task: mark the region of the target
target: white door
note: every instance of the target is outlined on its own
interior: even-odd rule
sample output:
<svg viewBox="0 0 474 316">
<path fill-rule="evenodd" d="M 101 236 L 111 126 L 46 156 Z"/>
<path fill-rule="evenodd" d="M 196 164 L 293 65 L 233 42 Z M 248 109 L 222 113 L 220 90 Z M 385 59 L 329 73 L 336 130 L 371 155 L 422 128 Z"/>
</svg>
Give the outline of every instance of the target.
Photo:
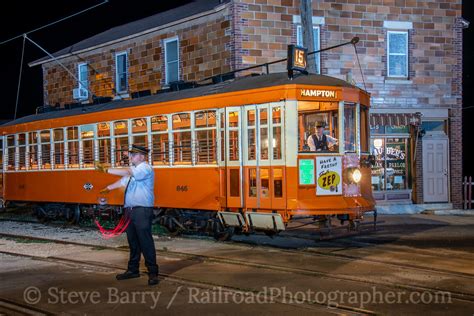
<svg viewBox="0 0 474 316">
<path fill-rule="evenodd" d="M 433 138 L 425 137 L 423 141 L 423 190 L 424 202 L 430 203 L 435 202 L 448 202 L 448 138 Z"/>
</svg>

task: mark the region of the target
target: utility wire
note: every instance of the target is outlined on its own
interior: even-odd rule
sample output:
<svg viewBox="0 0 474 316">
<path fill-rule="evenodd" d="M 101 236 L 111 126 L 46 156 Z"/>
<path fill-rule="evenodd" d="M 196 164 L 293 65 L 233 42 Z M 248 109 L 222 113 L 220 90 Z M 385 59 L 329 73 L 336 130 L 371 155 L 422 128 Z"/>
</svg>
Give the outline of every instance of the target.
<svg viewBox="0 0 474 316">
<path fill-rule="evenodd" d="M 19 96 L 21 83 L 22 75 L 22 71 L 24 59 L 25 44 L 26 40 L 26 35 L 24 35 L 23 38 L 22 52 L 21 59 L 19 74 L 19 78 L 18 82 L 16 100 L 14 116 L 14 120 L 16 119 L 18 107 L 19 100 Z"/>
<path fill-rule="evenodd" d="M 356 44 L 354 42 L 353 45 L 356 55 L 358 63 L 358 64 L 361 74 L 364 87 L 364 90 L 367 91 L 367 90 L 366 86 L 363 72 L 361 66 L 358 53 L 357 50 Z"/>
<path fill-rule="evenodd" d="M 42 29 L 50 26 L 68 19 L 88 11 L 102 5 L 106 3 L 110 0 L 104 0 L 104 1 L 100 3 L 88 8 L 73 14 L 50 23 L 27 32 L 23 33 L 19 35 L 6 40 L 0 42 L 0 45 L 7 43 L 18 38 L 23 37 L 23 36 Z"/>
<path fill-rule="evenodd" d="M 25 39 L 27 39 L 45 53 L 51 58 L 55 61 L 63 68 L 79 83 L 80 83 L 80 81 L 74 73 L 72 72 L 63 64 L 55 57 L 38 44 L 24 34 Z M 92 93 L 88 87 L 86 89 L 92 96 Z"/>
</svg>

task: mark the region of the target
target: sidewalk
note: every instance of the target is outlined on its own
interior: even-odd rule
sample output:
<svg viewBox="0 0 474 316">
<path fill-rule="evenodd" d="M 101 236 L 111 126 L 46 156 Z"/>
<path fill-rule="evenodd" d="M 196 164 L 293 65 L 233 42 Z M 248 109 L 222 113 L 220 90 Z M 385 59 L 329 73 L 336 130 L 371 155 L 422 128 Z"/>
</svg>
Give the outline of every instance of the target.
<svg viewBox="0 0 474 316">
<path fill-rule="evenodd" d="M 454 209 L 452 203 L 434 203 L 432 204 L 382 204 L 376 205 L 376 207 L 378 214 L 393 215 L 423 214 L 428 215 L 444 215 L 467 216 L 474 216 L 474 210 L 470 210 Z"/>
</svg>

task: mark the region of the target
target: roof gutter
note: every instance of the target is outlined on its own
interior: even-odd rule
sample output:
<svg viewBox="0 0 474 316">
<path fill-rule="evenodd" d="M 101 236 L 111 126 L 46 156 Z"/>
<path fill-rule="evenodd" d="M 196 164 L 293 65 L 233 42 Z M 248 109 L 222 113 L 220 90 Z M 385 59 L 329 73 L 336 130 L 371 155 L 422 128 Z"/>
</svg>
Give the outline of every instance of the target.
<svg viewBox="0 0 474 316">
<path fill-rule="evenodd" d="M 167 24 L 153 28 L 147 30 L 114 40 L 106 42 L 80 50 L 75 51 L 55 57 L 56 59 L 60 59 L 91 51 L 95 49 L 114 44 L 129 40 L 138 37 L 151 33 L 155 32 L 181 24 L 185 22 L 188 22 L 204 17 L 217 13 L 225 9 L 228 3 L 219 5 L 211 10 L 205 11 Z M 50 58 L 42 61 L 36 61 L 28 63 L 29 67 L 33 67 L 39 65 L 52 61 L 54 59 Z"/>
</svg>

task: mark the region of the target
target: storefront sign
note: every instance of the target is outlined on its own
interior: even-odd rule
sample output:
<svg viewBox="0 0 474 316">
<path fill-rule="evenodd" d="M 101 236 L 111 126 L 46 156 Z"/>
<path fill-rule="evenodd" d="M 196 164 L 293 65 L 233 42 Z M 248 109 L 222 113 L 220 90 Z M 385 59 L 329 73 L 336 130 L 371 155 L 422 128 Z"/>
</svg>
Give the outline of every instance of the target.
<svg viewBox="0 0 474 316">
<path fill-rule="evenodd" d="M 315 171 L 314 160 L 312 159 L 300 159 L 299 162 L 299 185 L 314 185 L 315 183 Z"/>
<path fill-rule="evenodd" d="M 342 164 L 341 157 L 334 157 L 326 156 L 324 157 L 317 157 L 316 160 L 317 184 L 316 189 L 316 195 L 338 195 L 342 194 Z"/>
</svg>

